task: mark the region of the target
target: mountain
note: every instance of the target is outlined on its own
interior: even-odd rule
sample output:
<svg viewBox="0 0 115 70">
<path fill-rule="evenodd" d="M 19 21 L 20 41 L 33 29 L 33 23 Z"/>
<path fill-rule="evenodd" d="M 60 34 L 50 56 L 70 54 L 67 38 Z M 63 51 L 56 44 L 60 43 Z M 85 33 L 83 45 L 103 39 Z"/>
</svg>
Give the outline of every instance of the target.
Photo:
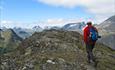
<svg viewBox="0 0 115 70">
<path fill-rule="evenodd" d="M 0 27 L 0 29 L 4 30 L 3 31 L 8 29 L 5 27 Z"/>
<path fill-rule="evenodd" d="M 3 29 L 0 29 L 0 33 L 2 30 Z"/>
<path fill-rule="evenodd" d="M 85 49 L 82 38 L 82 35 L 75 31 L 69 31 L 57 30 L 53 29 L 51 30 L 45 30 L 41 32 L 37 32 L 33 34 L 33 35 L 28 38 L 27 38 L 21 42 L 19 46 L 16 50 L 11 52 L 4 55 L 4 58 L 1 59 L 1 70 L 115 70 L 115 65 L 114 67 L 115 61 L 115 51 L 107 47 L 105 47 L 105 45 L 97 43 L 95 48 L 94 50 L 94 54 L 96 58 L 96 63 L 94 68 L 93 64 L 88 64 L 87 62 L 87 58 Z"/>
<path fill-rule="evenodd" d="M 27 38 L 33 34 L 35 32 L 41 32 L 43 29 L 39 26 L 35 26 L 31 29 L 32 28 L 26 28 L 16 27 L 12 28 L 15 33 L 20 37 L 23 39 Z M 9 28 L 4 27 L 0 28 L 4 31 L 5 31 Z"/>
<path fill-rule="evenodd" d="M 32 35 L 35 31 L 31 29 L 21 28 L 14 27 L 13 29 L 17 35 L 24 39 L 27 38 Z"/>
<path fill-rule="evenodd" d="M 36 32 L 41 32 L 43 29 L 39 26 L 34 26 L 32 29 Z"/>
<path fill-rule="evenodd" d="M 115 50 L 115 15 L 109 18 L 103 22 L 98 26 L 99 32 L 102 36 L 102 39 L 101 37 L 100 42 L 106 45 Z"/>
<path fill-rule="evenodd" d="M 108 32 L 114 32 L 115 34 L 115 15 L 109 18 L 103 22 L 98 26 L 99 28 Z"/>
<path fill-rule="evenodd" d="M 109 35 L 103 36 L 101 40 L 99 41 L 102 43 L 106 45 L 115 50 L 115 34 L 111 34 Z"/>
<path fill-rule="evenodd" d="M 49 29 L 49 30 L 53 29 L 58 30 L 62 29 L 60 28 L 62 27 L 54 26 Z"/>
<path fill-rule="evenodd" d="M 3 39 L 1 34 L 3 31 L 4 30 L 0 29 L 0 40 L 2 40 Z"/>
<path fill-rule="evenodd" d="M 20 38 L 12 29 L 8 29 L 6 30 L 1 32 L 0 45 L 0 54 L 2 51 L 5 52 L 10 51 L 16 49 L 19 44 L 22 40 L 22 38 Z"/>
<path fill-rule="evenodd" d="M 61 27 L 57 26 L 45 26 L 43 30 L 49 30 L 53 29 L 57 30 L 61 30 Z"/>
<path fill-rule="evenodd" d="M 86 22 L 79 22 L 77 23 L 71 23 L 67 24 L 62 27 L 63 30 L 73 31 L 77 31 L 81 33 L 82 32 L 82 28 L 87 25 L 84 23 Z"/>
</svg>

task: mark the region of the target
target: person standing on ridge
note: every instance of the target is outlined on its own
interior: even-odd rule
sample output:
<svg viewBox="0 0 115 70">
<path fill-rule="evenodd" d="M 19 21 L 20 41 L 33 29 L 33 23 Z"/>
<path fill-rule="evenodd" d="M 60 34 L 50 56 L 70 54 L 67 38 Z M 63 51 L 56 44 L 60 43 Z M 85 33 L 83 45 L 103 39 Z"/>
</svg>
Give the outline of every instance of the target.
<svg viewBox="0 0 115 70">
<path fill-rule="evenodd" d="M 87 24 L 84 28 L 83 31 L 83 35 L 84 41 L 86 45 L 87 56 L 88 58 L 88 63 L 92 62 L 91 61 L 95 62 L 95 59 L 93 55 L 93 52 L 92 52 L 96 42 L 98 38 L 98 32 L 96 28 L 96 26 L 95 28 L 92 24 L 92 22 L 87 22 Z"/>
</svg>

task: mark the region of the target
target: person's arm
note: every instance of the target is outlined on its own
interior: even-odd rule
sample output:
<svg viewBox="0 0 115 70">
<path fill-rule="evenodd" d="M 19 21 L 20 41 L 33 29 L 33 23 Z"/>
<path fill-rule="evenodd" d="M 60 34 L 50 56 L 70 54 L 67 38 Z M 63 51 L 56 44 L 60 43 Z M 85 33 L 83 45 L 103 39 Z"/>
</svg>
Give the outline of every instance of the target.
<svg viewBox="0 0 115 70">
<path fill-rule="evenodd" d="M 87 43 L 87 28 L 84 29 L 84 35 L 83 33 L 84 37 L 84 42 Z"/>
</svg>

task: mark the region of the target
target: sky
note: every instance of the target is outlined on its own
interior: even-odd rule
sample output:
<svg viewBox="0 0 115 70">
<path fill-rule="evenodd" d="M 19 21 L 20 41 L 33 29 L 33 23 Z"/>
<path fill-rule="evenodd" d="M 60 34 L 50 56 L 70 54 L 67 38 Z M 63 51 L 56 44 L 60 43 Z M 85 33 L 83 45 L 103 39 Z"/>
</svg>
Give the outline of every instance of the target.
<svg viewBox="0 0 115 70">
<path fill-rule="evenodd" d="M 11 28 L 15 27 L 32 28 L 34 26 L 38 25 L 42 27 L 49 26 L 63 26 L 65 24 L 69 23 L 73 23 L 85 21 L 85 22 L 90 21 L 94 22 L 92 23 L 98 24 L 102 22 L 106 19 L 110 17 L 111 16 L 115 15 L 115 0 L 0 0 L 0 23 L 2 28 L 3 26 Z"/>
</svg>

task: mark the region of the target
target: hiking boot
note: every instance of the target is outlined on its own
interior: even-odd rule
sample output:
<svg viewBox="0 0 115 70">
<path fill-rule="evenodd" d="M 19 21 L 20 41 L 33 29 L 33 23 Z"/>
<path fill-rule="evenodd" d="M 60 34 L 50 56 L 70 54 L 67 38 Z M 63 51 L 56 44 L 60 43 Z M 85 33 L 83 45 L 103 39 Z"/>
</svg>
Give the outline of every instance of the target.
<svg viewBox="0 0 115 70">
<path fill-rule="evenodd" d="M 94 63 L 94 61 L 92 60 L 90 60 L 90 63 Z"/>
<path fill-rule="evenodd" d="M 89 60 L 86 62 L 91 63 L 96 63 L 92 60 Z"/>
</svg>

